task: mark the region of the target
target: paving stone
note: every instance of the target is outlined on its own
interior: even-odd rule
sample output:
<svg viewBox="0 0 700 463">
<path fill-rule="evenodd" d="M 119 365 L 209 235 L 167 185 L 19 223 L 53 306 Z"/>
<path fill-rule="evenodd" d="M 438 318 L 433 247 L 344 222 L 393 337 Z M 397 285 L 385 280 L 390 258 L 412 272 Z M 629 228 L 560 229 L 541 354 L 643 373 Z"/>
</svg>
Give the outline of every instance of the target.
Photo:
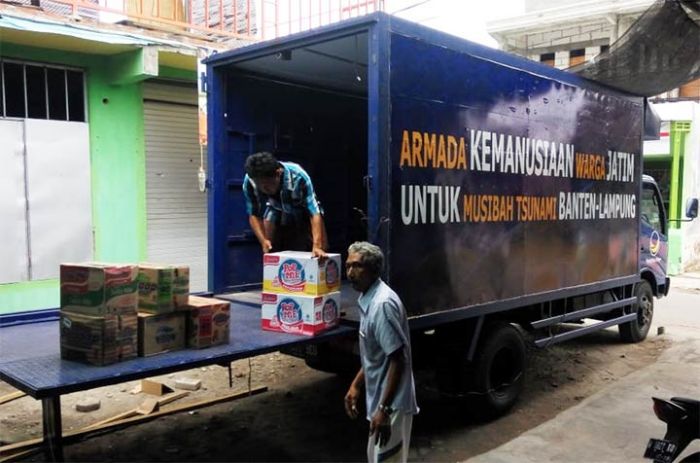
<svg viewBox="0 0 700 463">
<path fill-rule="evenodd" d="M 176 378 L 175 383 L 175 387 L 181 389 L 187 390 L 194 391 L 198 390 L 201 386 L 202 383 L 200 379 L 191 378 L 187 378 L 183 377 L 184 378 Z"/>
<path fill-rule="evenodd" d="M 95 398 L 90 397 L 86 397 L 77 402 L 75 406 L 75 409 L 80 412 L 89 412 L 100 409 L 101 404 L 100 400 Z"/>
</svg>

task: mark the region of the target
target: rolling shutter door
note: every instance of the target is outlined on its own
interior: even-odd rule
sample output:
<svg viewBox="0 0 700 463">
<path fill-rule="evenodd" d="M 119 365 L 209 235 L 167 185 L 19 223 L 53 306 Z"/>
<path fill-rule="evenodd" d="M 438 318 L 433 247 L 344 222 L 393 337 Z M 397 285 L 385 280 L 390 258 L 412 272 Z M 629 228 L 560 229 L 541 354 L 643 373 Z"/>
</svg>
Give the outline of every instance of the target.
<svg viewBox="0 0 700 463">
<path fill-rule="evenodd" d="M 190 265 L 190 291 L 202 291 L 207 289 L 207 208 L 206 194 L 199 191 L 197 174 L 200 162 L 200 150 L 198 142 L 197 95 L 195 86 L 149 82 L 144 84 L 144 106 L 146 162 L 147 250 L 148 261 L 156 263 L 181 263 Z"/>
</svg>

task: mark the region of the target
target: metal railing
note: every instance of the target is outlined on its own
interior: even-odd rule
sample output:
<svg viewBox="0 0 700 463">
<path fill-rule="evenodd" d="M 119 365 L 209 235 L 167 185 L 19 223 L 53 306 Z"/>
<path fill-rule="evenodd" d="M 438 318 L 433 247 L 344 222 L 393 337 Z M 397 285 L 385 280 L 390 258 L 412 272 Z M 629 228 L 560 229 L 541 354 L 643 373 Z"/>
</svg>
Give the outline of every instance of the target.
<svg viewBox="0 0 700 463">
<path fill-rule="evenodd" d="M 260 39 L 275 38 L 337 22 L 346 19 L 384 10 L 384 0 L 261 0 L 260 11 Z"/>
<path fill-rule="evenodd" d="M 105 23 L 119 23 L 189 35 L 216 41 L 224 39 L 262 40 L 274 38 L 322 26 L 345 19 L 384 10 L 384 0 L 12 0 L 13 5 L 21 4 L 38 7 L 50 14 L 92 20 Z"/>
</svg>

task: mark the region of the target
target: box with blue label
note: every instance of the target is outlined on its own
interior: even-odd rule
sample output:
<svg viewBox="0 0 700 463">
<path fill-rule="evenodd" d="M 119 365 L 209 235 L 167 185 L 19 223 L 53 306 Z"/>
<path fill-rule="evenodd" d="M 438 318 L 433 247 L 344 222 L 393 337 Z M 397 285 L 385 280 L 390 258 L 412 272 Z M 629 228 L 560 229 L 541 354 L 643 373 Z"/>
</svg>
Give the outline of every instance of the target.
<svg viewBox="0 0 700 463">
<path fill-rule="evenodd" d="M 284 294 L 262 293 L 262 326 L 263 330 L 273 331 L 310 336 L 314 336 L 338 325 L 341 311 L 341 293 L 337 291 L 321 296 L 315 296 Z"/>
<path fill-rule="evenodd" d="M 148 356 L 170 351 L 181 349 L 185 347 L 185 312 L 174 312 L 170 313 L 160 314 L 138 313 L 138 356 Z"/>
<path fill-rule="evenodd" d="M 286 251 L 282 252 L 272 253 L 263 255 L 263 291 L 268 293 L 301 294 L 316 296 L 327 294 L 339 290 L 341 281 L 341 263 L 340 254 L 328 254 L 328 258 L 321 265 L 318 258 L 313 258 L 310 252 Z"/>
</svg>

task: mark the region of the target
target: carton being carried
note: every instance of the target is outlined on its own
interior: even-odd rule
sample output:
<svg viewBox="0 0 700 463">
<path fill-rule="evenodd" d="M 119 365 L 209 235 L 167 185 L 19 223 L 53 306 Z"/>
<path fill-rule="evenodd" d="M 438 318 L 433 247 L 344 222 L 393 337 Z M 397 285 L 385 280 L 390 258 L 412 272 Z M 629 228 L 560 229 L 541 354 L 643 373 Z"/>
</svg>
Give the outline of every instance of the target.
<svg viewBox="0 0 700 463">
<path fill-rule="evenodd" d="M 60 264 L 60 309 L 76 313 L 81 313 L 92 316 L 103 316 L 117 314 L 136 314 L 137 298 L 137 289 L 136 280 L 139 269 L 134 265 L 129 265 L 94 263 L 82 263 L 78 264 Z"/>
<path fill-rule="evenodd" d="M 340 254 L 328 254 L 328 258 L 323 264 L 319 264 L 318 258 L 312 258 L 311 252 L 285 251 L 274 253 L 265 254 L 263 258 L 263 291 L 271 293 L 290 293 L 317 296 L 340 290 Z"/>
<path fill-rule="evenodd" d="M 312 336 L 336 326 L 339 322 L 341 302 L 341 292 L 334 292 L 321 296 L 315 296 L 262 293 L 262 328 L 265 330 Z"/>
<path fill-rule="evenodd" d="M 143 263 L 139 265 L 138 284 L 138 292 L 139 298 L 138 305 L 139 311 L 151 313 L 166 313 L 186 307 L 189 294 L 189 267 L 185 265 L 167 265 Z"/>
</svg>

